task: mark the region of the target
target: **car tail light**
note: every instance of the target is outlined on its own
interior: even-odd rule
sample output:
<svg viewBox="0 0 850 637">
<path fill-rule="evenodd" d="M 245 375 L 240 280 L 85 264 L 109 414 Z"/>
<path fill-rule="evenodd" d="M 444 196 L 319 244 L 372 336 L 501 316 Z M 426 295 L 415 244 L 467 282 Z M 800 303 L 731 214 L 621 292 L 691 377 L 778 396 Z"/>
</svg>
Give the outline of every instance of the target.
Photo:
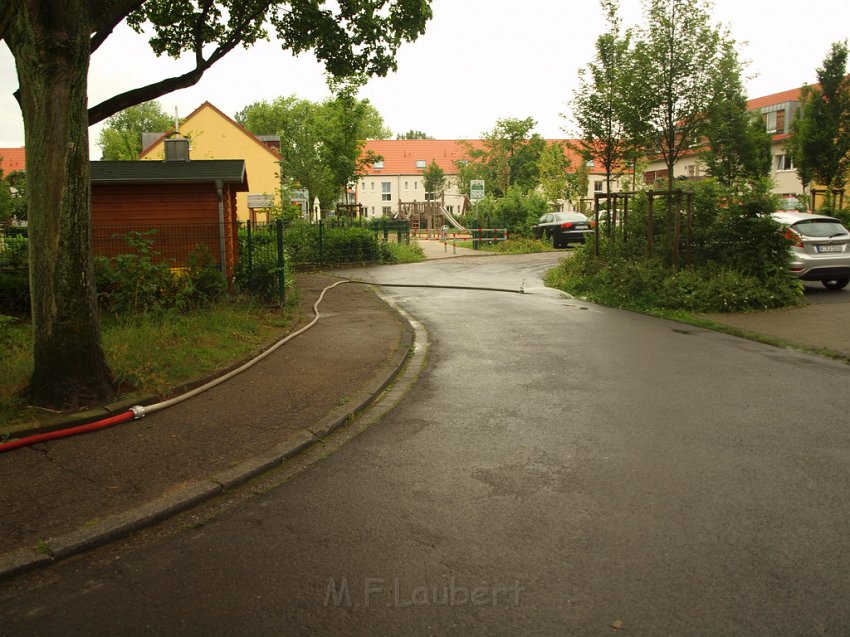
<svg viewBox="0 0 850 637">
<path fill-rule="evenodd" d="M 574 227 L 574 224 L 571 222 L 566 222 L 561 224 L 561 228 L 562 230 L 566 230 L 570 229 Z"/>
<path fill-rule="evenodd" d="M 803 247 L 803 243 L 800 235 L 795 232 L 790 228 L 786 228 L 784 235 L 786 239 L 790 240 L 793 246 L 798 247 Z"/>
</svg>

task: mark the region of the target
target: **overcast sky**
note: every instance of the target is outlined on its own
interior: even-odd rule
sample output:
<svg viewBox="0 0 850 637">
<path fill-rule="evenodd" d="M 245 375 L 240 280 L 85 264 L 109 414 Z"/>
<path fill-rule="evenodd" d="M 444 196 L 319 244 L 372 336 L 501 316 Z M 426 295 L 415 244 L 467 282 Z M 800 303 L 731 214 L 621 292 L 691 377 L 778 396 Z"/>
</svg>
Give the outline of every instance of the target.
<svg viewBox="0 0 850 637">
<path fill-rule="evenodd" d="M 398 71 L 385 78 L 373 78 L 360 94 L 376 106 L 390 129 L 397 133 L 417 128 L 438 139 L 475 138 L 492 129 L 498 119 L 534 117 L 537 132 L 548 138 L 566 137 L 568 122 L 562 116 L 577 84 L 577 71 L 592 59 L 595 39 L 605 28 L 598 2 L 588 0 L 432 0 L 434 16 L 420 39 L 403 46 L 398 56 Z M 714 21 L 728 26 L 741 48 L 741 58 L 750 60 L 746 85 L 749 97 L 763 96 L 816 81 L 815 69 L 820 65 L 832 42 L 846 39 L 850 34 L 850 2 L 846 0 L 811 0 L 805 3 L 780 0 L 714 0 Z M 231 116 L 252 102 L 293 94 L 313 101 L 328 97 L 322 67 L 309 54 L 294 58 L 273 43 L 263 43 L 248 50 L 238 49 L 211 68 L 196 86 L 161 97 L 159 101 L 167 111 L 186 115 L 207 100 Z M 144 38 L 121 26 L 93 58 L 90 73 L 90 104 L 98 103 L 116 93 L 187 71 L 191 61 L 156 59 Z M 0 44 L 0 147 L 24 146 L 24 131 L 19 109 L 12 95 L 17 86 L 14 62 L 5 44 Z M 621 0 L 621 17 L 627 26 L 641 23 L 640 0 Z M 100 156 L 95 143 L 100 127 L 90 129 L 94 159 Z"/>
</svg>

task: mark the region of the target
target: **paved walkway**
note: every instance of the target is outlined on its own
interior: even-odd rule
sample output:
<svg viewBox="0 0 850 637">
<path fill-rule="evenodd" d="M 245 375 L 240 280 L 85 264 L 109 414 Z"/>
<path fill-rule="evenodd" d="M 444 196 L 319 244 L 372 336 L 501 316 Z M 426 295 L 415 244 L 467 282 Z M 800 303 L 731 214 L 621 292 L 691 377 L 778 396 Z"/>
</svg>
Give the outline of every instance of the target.
<svg viewBox="0 0 850 637">
<path fill-rule="evenodd" d="M 80 551 L 96 543 L 185 508 L 276 465 L 323 436 L 376 396 L 402 365 L 413 337 L 410 326 L 367 287 L 351 283 L 332 290 L 320 308 L 324 320 L 239 377 L 169 410 L 92 435 L 77 436 L 0 455 L 0 578 Z M 794 343 L 827 350 L 850 357 L 850 292 L 838 292 L 800 308 L 763 313 L 712 315 L 706 317 L 740 329 Z M 303 324 L 313 317 L 309 310 L 323 287 L 339 279 L 321 274 L 301 275 Z M 436 240 L 419 242 L 429 259 L 493 255 L 487 252 L 445 246 Z"/>
<path fill-rule="evenodd" d="M 413 337 L 409 325 L 367 286 L 349 283 L 329 291 L 319 309 L 323 318 L 312 328 L 237 377 L 190 400 L 147 417 L 92 434 L 71 437 L 0 454 L 0 576 L 58 557 L 63 557 L 188 506 L 281 463 L 288 456 L 321 438 L 377 395 L 403 363 Z M 312 319 L 311 307 L 323 288 L 339 279 L 319 274 L 300 275 L 302 324 Z"/>
<path fill-rule="evenodd" d="M 417 241 L 423 250 L 427 259 L 437 259 L 467 256 L 481 257 L 482 256 L 491 256 L 495 253 L 481 250 L 473 250 L 468 248 L 458 247 L 449 242 L 445 244 L 437 240 L 418 239 Z"/>
</svg>

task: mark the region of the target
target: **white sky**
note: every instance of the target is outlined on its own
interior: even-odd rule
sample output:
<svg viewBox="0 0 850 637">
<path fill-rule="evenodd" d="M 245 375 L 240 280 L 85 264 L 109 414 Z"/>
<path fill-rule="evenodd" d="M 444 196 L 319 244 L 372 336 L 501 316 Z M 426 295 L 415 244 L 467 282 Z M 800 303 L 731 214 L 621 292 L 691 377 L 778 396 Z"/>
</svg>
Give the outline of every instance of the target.
<svg viewBox="0 0 850 637">
<path fill-rule="evenodd" d="M 385 78 L 373 78 L 360 94 L 374 104 L 395 134 L 415 128 L 439 139 L 478 138 L 499 119 L 533 117 L 538 123 L 535 131 L 548 138 L 566 137 L 568 123 L 562 116 L 577 84 L 577 71 L 593 58 L 595 38 L 605 29 L 599 4 L 593 0 L 432 0 L 434 16 L 422 37 L 400 49 L 397 72 Z M 832 42 L 850 37 L 850 3 L 846 0 L 814 0 L 804 3 L 781 0 L 714 0 L 714 21 L 729 26 L 735 39 L 741 43 L 741 58 L 751 60 L 746 86 L 750 98 L 778 92 L 816 81 L 815 69 L 821 64 Z M 293 94 L 314 101 L 328 96 L 321 66 L 309 54 L 295 58 L 272 43 L 263 43 L 246 50 L 239 48 L 212 67 L 196 86 L 160 97 L 164 109 L 186 115 L 206 100 L 231 116 L 252 102 Z M 120 26 L 92 59 L 89 90 L 91 105 L 120 92 L 187 71 L 191 62 L 155 58 L 144 37 Z M 18 87 L 13 59 L 5 44 L 0 44 L 0 147 L 24 146 L 24 133 L 19 108 L 11 93 Z M 641 22 L 640 0 L 621 0 L 621 16 L 626 27 Z M 101 156 L 95 144 L 100 126 L 90 128 L 92 158 Z"/>
</svg>

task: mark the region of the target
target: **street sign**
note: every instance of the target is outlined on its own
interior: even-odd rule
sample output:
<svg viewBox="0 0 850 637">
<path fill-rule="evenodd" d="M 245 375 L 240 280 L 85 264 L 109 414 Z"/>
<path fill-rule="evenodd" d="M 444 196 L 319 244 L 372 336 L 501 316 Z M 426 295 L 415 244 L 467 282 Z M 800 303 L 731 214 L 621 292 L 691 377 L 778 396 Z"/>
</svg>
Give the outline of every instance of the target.
<svg viewBox="0 0 850 637">
<path fill-rule="evenodd" d="M 484 198 L 485 194 L 485 187 L 484 180 L 470 180 L 470 200 L 480 200 Z"/>
<path fill-rule="evenodd" d="M 249 209 L 258 208 L 270 208 L 274 207 L 274 195 L 262 194 L 247 194 L 247 206 Z"/>
</svg>

